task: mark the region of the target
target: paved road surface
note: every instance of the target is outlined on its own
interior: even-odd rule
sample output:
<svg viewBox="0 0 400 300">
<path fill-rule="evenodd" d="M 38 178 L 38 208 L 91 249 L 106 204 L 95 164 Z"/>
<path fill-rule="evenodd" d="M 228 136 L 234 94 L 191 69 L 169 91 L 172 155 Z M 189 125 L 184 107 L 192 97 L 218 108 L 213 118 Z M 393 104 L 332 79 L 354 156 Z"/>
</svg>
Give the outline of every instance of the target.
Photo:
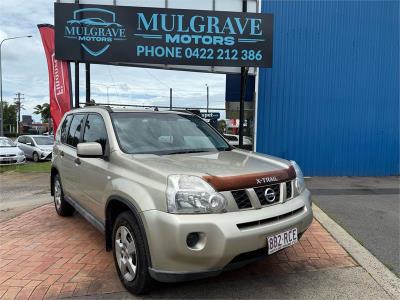
<svg viewBox="0 0 400 300">
<path fill-rule="evenodd" d="M 26 173 L 9 172 L 5 173 L 0 173 L 0 222 L 14 217 L 24 212 L 52 201 L 49 188 L 49 174 L 45 173 Z"/>
<path fill-rule="evenodd" d="M 400 277 L 400 204 L 399 187 L 400 181 L 399 177 L 316 177 L 307 180 L 307 186 L 312 190 L 315 203 L 326 213 L 353 236 L 357 240 L 390 269 Z"/>
</svg>

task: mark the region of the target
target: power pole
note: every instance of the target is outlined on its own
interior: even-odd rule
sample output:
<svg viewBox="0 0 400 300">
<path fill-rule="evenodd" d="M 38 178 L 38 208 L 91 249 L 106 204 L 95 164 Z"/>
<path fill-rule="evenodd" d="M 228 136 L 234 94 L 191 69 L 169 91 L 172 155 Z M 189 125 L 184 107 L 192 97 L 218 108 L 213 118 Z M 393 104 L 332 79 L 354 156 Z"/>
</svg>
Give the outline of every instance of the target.
<svg viewBox="0 0 400 300">
<path fill-rule="evenodd" d="M 20 132 L 20 125 L 19 127 L 21 113 L 22 105 L 21 100 L 25 100 L 24 99 L 23 97 L 20 97 L 24 95 L 18 92 L 17 94 L 16 92 L 16 98 L 14 98 L 16 106 L 17 106 L 17 134 L 21 133 Z"/>
<path fill-rule="evenodd" d="M 244 120 L 245 116 L 244 111 L 245 102 L 246 94 L 247 81 L 249 68 L 247 67 L 241 67 L 241 78 L 240 93 L 240 97 L 239 118 L 239 148 L 243 147 L 244 124 Z M 242 5 L 242 10 L 243 12 L 247 12 L 247 0 L 243 0 Z"/>
<path fill-rule="evenodd" d="M 173 106 L 172 105 L 172 100 L 173 102 L 172 97 L 172 88 L 170 88 L 170 109 L 171 111 Z"/>
<path fill-rule="evenodd" d="M 206 84 L 207 92 L 207 106 L 206 111 L 208 114 L 209 110 L 209 88 L 208 84 Z"/>
</svg>

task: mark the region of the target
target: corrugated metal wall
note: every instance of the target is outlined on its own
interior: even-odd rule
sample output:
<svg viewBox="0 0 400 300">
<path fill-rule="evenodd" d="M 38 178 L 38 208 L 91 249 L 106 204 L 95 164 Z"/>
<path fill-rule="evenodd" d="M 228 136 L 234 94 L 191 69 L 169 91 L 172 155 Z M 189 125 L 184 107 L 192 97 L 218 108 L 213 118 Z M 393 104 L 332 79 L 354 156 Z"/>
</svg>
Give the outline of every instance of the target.
<svg viewBox="0 0 400 300">
<path fill-rule="evenodd" d="M 262 1 L 262 12 L 271 12 L 275 15 L 273 68 L 260 71 L 258 108 L 257 151 L 297 160 L 306 175 L 355 175 L 359 176 L 399 174 L 399 1 Z"/>
</svg>

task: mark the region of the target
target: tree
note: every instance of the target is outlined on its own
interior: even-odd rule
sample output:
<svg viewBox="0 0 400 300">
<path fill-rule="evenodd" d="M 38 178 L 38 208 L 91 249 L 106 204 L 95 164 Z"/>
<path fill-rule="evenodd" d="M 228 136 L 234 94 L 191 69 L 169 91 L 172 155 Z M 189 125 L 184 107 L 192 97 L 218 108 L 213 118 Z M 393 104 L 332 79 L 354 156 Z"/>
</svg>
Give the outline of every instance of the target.
<svg viewBox="0 0 400 300">
<path fill-rule="evenodd" d="M 3 107 L 4 127 L 6 132 L 11 126 L 11 128 L 15 128 L 17 121 L 17 106 L 14 104 L 8 104 L 7 102 L 3 102 Z"/>
<path fill-rule="evenodd" d="M 47 103 L 45 103 L 41 105 L 40 104 L 35 106 L 34 109 L 34 114 L 41 115 L 41 119 L 43 123 L 48 123 L 50 118 L 50 105 Z"/>
<path fill-rule="evenodd" d="M 221 133 L 226 133 L 226 131 L 227 125 L 225 120 L 219 120 L 218 123 L 218 131 Z"/>
</svg>

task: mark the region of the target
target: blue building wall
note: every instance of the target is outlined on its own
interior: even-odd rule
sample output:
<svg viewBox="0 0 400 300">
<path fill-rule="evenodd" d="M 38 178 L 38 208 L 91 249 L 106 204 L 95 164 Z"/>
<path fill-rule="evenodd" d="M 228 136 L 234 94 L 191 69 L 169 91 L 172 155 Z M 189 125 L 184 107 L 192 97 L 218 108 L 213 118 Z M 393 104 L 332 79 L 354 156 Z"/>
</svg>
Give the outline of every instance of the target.
<svg viewBox="0 0 400 300">
<path fill-rule="evenodd" d="M 399 1 L 262 1 L 262 11 L 274 13 L 274 57 L 272 69 L 262 69 L 260 73 L 257 127 L 257 151 L 295 160 L 299 163 L 306 175 L 355 175 L 359 176 L 399 174 Z"/>
</svg>

